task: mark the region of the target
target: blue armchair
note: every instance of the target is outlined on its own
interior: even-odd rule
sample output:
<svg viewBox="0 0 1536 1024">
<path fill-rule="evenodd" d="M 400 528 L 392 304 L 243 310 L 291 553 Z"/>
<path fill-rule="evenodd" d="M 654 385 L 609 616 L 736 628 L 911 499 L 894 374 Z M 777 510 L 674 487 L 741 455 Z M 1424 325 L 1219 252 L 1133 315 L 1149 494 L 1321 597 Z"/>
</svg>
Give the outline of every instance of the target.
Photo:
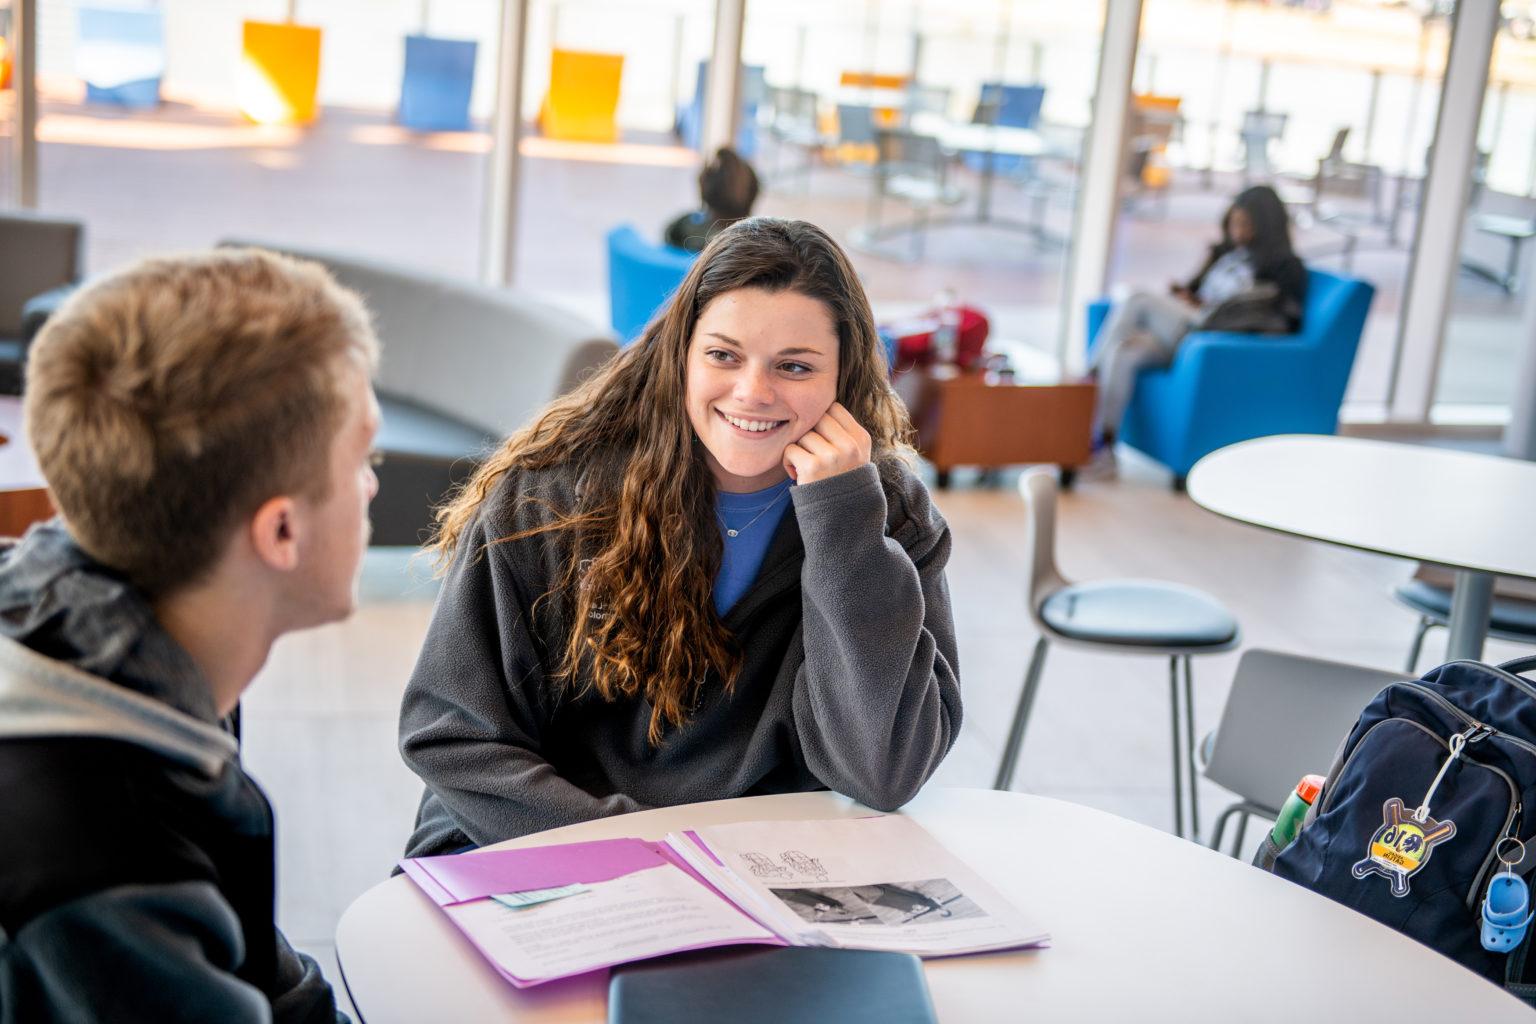
<svg viewBox="0 0 1536 1024">
<path fill-rule="evenodd" d="M 1179 487 L 1192 465 L 1210 451 L 1247 439 L 1281 433 L 1333 434 L 1374 289 L 1370 283 L 1311 269 L 1302 327 L 1298 334 L 1281 336 L 1220 332 L 1193 332 L 1185 338 L 1170 366 L 1142 371 L 1118 438 L 1170 468 Z M 1087 309 L 1088 346 L 1091 353 L 1110 303 L 1100 300 Z"/>
<path fill-rule="evenodd" d="M 631 225 L 624 225 L 610 231 L 607 236 L 612 327 L 619 337 L 621 345 L 627 345 L 639 337 L 652 318 L 682 281 L 696 257 L 690 252 L 648 241 Z"/>
</svg>

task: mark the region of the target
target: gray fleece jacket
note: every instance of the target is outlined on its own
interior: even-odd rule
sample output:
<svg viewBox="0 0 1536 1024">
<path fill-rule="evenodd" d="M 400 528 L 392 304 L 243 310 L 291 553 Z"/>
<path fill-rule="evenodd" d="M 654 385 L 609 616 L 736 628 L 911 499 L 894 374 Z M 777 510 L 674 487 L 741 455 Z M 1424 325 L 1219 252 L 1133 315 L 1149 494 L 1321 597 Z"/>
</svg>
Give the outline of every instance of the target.
<svg viewBox="0 0 1536 1024">
<path fill-rule="evenodd" d="M 537 523 L 543 514 L 532 496 L 568 509 L 574 500 L 575 476 L 570 469 L 510 474 L 498 484 L 461 540 L 402 704 L 401 753 L 427 785 L 407 856 L 441 854 L 603 816 L 659 806 L 760 794 L 832 788 L 876 809 L 892 810 L 913 797 L 949 750 L 960 730 L 961 708 L 954 630 L 944 569 L 951 551 L 950 533 L 920 480 L 902 465 L 868 466 L 789 490 L 793 504 L 780 522 L 755 581 L 724 619 L 744 654 L 744 668 L 730 692 L 709 680 L 689 720 L 654 746 L 646 739 L 651 706 L 642 700 L 605 701 L 580 686 L 557 687 L 550 679 L 565 645 L 567 601 L 557 592 L 567 555 L 559 534 L 491 544 Z"/>
<path fill-rule="evenodd" d="M 20 544 L 0 552 L 0 927 L 0 1022 L 90 1021 L 344 1022 L 314 961 L 293 951 L 273 924 L 274 878 L 272 814 L 265 796 L 239 765 L 235 740 L 218 725 L 209 687 L 189 655 L 158 625 L 147 601 L 133 586 L 90 560 L 57 522 L 34 527 Z"/>
</svg>

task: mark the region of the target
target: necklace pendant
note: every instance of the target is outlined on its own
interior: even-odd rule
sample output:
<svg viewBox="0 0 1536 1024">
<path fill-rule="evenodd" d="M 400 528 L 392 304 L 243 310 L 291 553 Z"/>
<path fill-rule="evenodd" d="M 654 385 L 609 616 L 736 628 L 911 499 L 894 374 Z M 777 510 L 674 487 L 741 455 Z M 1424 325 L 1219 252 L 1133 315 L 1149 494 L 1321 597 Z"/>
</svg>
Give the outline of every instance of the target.
<svg viewBox="0 0 1536 1024">
<path fill-rule="evenodd" d="M 733 538 L 739 535 L 739 530 L 727 528 L 727 532 L 728 536 Z"/>
</svg>

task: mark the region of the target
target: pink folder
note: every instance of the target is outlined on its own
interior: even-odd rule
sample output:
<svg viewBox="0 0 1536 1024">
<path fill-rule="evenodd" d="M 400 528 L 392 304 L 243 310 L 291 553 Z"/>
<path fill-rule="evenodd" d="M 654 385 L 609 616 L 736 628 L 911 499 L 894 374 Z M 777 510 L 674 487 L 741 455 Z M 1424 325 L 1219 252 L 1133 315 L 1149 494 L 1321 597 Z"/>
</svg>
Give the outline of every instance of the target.
<svg viewBox="0 0 1536 1024">
<path fill-rule="evenodd" d="M 655 845 L 632 837 L 552 846 L 407 859 L 401 862 L 402 869 L 441 907 L 499 894 L 607 881 L 642 870 L 679 862 Z"/>
<path fill-rule="evenodd" d="M 401 860 L 400 867 L 438 907 L 447 907 L 500 894 L 608 881 L 636 872 L 671 864 L 734 907 L 726 897 L 665 845 L 630 837 L 532 848 L 488 851 Z M 556 978 L 522 979 L 512 974 L 494 961 L 468 931 L 461 930 L 499 974 L 519 989 L 551 981 Z M 678 947 L 659 955 L 747 942 L 785 946 L 781 939 L 706 942 Z M 632 957 L 621 955 L 593 969 L 597 970 L 632 961 Z M 754 920 L 736 907 L 748 921 Z"/>
</svg>

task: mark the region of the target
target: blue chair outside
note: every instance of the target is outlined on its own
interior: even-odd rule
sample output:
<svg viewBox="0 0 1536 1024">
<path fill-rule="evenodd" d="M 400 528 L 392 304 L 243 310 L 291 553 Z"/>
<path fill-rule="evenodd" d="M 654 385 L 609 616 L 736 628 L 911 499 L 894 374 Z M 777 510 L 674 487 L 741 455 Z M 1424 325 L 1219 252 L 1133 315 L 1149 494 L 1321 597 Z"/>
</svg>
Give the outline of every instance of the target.
<svg viewBox="0 0 1536 1024">
<path fill-rule="evenodd" d="M 766 97 L 765 67 L 758 65 L 743 65 L 742 70 L 739 123 L 734 148 L 742 156 L 749 159 L 755 156 L 757 148 L 756 126 L 758 106 Z M 689 148 L 698 149 L 701 135 L 703 101 L 706 88 L 708 61 L 699 61 L 695 91 L 690 101 L 678 107 L 675 130 L 682 143 Z"/>
<path fill-rule="evenodd" d="M 1038 125 L 1046 89 L 1044 85 L 1011 85 L 1000 83 L 983 83 L 977 109 L 977 120 L 996 125 L 1032 129 Z M 964 155 L 965 164 L 973 170 L 984 170 L 987 159 L 992 159 L 995 173 L 1017 175 L 1030 173 L 1034 167 L 1032 158 L 1015 155 L 968 153 Z"/>
<path fill-rule="evenodd" d="M 1118 438 L 1170 468 L 1178 487 L 1196 461 L 1213 450 L 1244 440 L 1281 433 L 1335 434 L 1338 415 L 1375 288 L 1367 282 L 1311 269 L 1301 331 L 1293 335 L 1260 335 L 1226 332 L 1192 332 L 1183 340 L 1170 367 L 1143 370 Z M 1087 309 L 1088 347 L 1091 354 L 1110 303 L 1100 300 Z"/>
<path fill-rule="evenodd" d="M 607 235 L 612 328 L 619 336 L 621 347 L 637 339 L 654 316 L 680 284 L 694 261 L 695 255 L 679 249 L 654 243 L 645 238 L 631 225 L 624 225 L 610 231 Z"/>
<path fill-rule="evenodd" d="M 470 129 L 470 102 L 478 46 L 475 41 L 439 38 L 420 35 L 407 35 L 405 39 L 405 59 L 397 121 L 402 125 L 418 131 L 465 131 Z"/>
<path fill-rule="evenodd" d="M 81 6 L 77 10 L 77 30 L 75 54 L 75 71 L 86 84 L 87 102 L 137 108 L 151 108 L 159 105 L 161 80 L 165 66 L 164 21 L 161 9 Z"/>
</svg>

